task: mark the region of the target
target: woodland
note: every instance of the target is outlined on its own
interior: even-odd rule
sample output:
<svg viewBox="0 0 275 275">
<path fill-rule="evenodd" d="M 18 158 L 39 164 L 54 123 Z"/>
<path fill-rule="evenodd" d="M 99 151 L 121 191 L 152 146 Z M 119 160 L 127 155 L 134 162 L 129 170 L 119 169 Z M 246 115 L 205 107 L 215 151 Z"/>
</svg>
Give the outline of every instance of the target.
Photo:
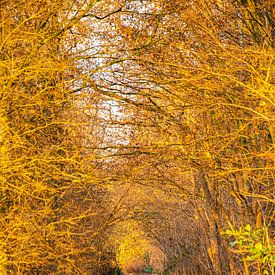
<svg viewBox="0 0 275 275">
<path fill-rule="evenodd" d="M 17 0 L 0 0 L 0 274 L 44 275 L 49 274 L 80 274 L 103 275 L 112 274 L 211 275 L 244 274 L 275 275 L 275 187 L 274 182 L 275 94 L 275 4 L 273 0 Z"/>
</svg>

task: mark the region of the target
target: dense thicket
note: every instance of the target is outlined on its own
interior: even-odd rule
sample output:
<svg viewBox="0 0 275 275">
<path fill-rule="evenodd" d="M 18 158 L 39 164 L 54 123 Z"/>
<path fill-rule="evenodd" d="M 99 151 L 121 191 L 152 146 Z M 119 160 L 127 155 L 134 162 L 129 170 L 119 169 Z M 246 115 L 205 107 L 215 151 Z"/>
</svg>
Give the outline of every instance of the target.
<svg viewBox="0 0 275 275">
<path fill-rule="evenodd" d="M 119 266 L 129 271 L 144 268 L 149 264 L 167 274 L 274 274 L 274 110 L 274 86 L 275 8 L 272 1 L 255 0 L 243 1 L 172 1 L 168 0 L 156 1 L 127 0 L 123 1 L 45 0 L 33 1 L 1 0 L 0 5 L 1 18 L 0 67 L 0 136 L 1 148 L 0 169 L 1 229 L 0 266 L 2 274 L 104 274 L 112 267 Z"/>
<path fill-rule="evenodd" d="M 74 35 L 73 30 L 83 16 L 92 9 L 95 3 L 86 4 L 81 2 L 59 1 L 1 1 L 1 137 L 1 274 L 65 274 L 90 272 L 93 274 L 105 269 L 101 251 L 105 249 L 104 237 L 109 227 L 116 219 L 107 208 L 107 185 L 103 177 L 97 178 L 96 152 L 88 148 L 98 146 L 104 136 L 92 128 L 97 121 L 85 111 L 84 97 L 75 93 L 80 81 L 77 71 L 77 53 L 74 49 Z M 94 105 L 93 112 L 97 109 Z"/>
</svg>

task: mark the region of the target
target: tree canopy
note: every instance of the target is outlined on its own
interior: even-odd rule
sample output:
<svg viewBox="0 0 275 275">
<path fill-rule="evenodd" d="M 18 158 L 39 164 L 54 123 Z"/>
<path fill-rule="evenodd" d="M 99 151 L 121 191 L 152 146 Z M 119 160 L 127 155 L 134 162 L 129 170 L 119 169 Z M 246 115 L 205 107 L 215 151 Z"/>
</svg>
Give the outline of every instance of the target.
<svg viewBox="0 0 275 275">
<path fill-rule="evenodd" d="M 275 5 L 269 0 L 235 0 L 225 1 L 203 0 L 38 0 L 0 0 L 0 229 L 0 274 L 112 274 L 138 272 L 169 274 L 274 274 L 275 264 L 274 184 L 275 42 Z"/>
</svg>

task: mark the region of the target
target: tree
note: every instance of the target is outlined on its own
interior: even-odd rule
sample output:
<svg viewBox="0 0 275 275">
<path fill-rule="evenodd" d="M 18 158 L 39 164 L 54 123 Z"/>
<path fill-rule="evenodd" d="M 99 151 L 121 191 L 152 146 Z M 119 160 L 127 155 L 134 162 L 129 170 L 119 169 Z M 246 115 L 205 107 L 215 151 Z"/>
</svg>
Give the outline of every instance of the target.
<svg viewBox="0 0 275 275">
<path fill-rule="evenodd" d="M 161 5 L 161 11 L 152 3 L 153 10 L 146 14 L 156 19 L 157 26 L 149 44 L 140 44 L 137 50 L 128 55 L 128 66 L 133 66 L 127 72 L 124 67 L 116 67 L 116 73 L 121 72 L 123 83 L 117 86 L 109 96 L 113 99 L 124 103 L 131 117 L 131 143 L 121 149 L 124 155 L 136 154 L 136 161 L 132 160 L 134 169 L 131 173 L 133 180 L 142 184 L 170 184 L 169 170 L 172 165 L 178 167 L 172 178 L 185 173 L 194 191 L 193 197 L 189 188 L 185 193 L 194 207 L 195 213 L 193 219 L 200 217 L 196 223 L 206 234 L 201 244 L 201 253 L 205 254 L 212 273 L 219 274 L 226 272 L 237 273 L 242 261 L 244 273 L 259 272 L 272 269 L 272 262 L 261 265 L 257 259 L 254 263 L 251 257 L 248 264 L 244 254 L 237 258 L 233 254 L 223 233 L 227 227 L 238 228 L 250 224 L 255 228 L 263 227 L 268 240 L 270 235 L 269 231 L 273 222 L 274 205 L 273 144 L 273 115 L 274 103 L 273 96 L 274 88 L 272 72 L 273 36 L 273 27 L 272 6 L 255 1 L 219 3 L 209 1 L 169 2 Z M 173 185 L 184 190 L 183 181 L 174 180 Z M 127 35 L 131 48 L 137 40 Z M 140 24 L 140 33 L 146 32 L 144 25 Z M 135 16 L 134 20 L 138 20 L 138 6 Z M 104 94 L 107 85 L 100 87 Z M 120 91 L 125 83 L 127 88 Z M 128 27 L 135 29 L 129 22 Z"/>
<path fill-rule="evenodd" d="M 96 122 L 96 117 L 91 120 L 86 111 L 89 107 L 89 115 L 97 109 L 96 104 L 83 105 L 84 92 L 80 95 L 75 91 L 81 82 L 81 77 L 77 79 L 79 52 L 73 45 L 78 36 L 74 33 L 81 27 L 85 28 L 85 22 L 80 21 L 95 7 L 97 1 L 92 1 L 88 4 L 84 1 L 21 1 L 1 1 L 1 132 L 1 251 L 1 273 L 45 274 L 52 273 L 58 274 L 74 272 L 82 273 L 92 268 L 97 272 L 102 272 L 111 259 L 104 260 L 100 254 L 102 250 L 102 244 L 109 233 L 109 227 L 116 220 L 112 216 L 106 201 L 107 192 L 106 179 L 97 177 L 97 153 L 92 149 L 103 141 L 97 130 L 90 134 L 91 124 Z M 84 41 L 80 41 L 80 45 L 84 45 Z"/>
<path fill-rule="evenodd" d="M 6 273 L 84 273 L 103 274 L 119 254 L 118 245 L 113 240 L 118 232 L 119 224 L 133 224 L 145 234 L 147 243 L 162 251 L 166 264 L 165 268 L 179 272 L 194 272 L 198 274 L 246 274 L 274 272 L 273 244 L 274 226 L 274 74 L 274 6 L 267 1 L 152 1 L 44 1 L 32 2 L 12 0 L 1 2 L 1 92 L 0 96 L 1 186 L 1 272 Z M 189 237 L 178 229 L 190 232 Z"/>
</svg>

